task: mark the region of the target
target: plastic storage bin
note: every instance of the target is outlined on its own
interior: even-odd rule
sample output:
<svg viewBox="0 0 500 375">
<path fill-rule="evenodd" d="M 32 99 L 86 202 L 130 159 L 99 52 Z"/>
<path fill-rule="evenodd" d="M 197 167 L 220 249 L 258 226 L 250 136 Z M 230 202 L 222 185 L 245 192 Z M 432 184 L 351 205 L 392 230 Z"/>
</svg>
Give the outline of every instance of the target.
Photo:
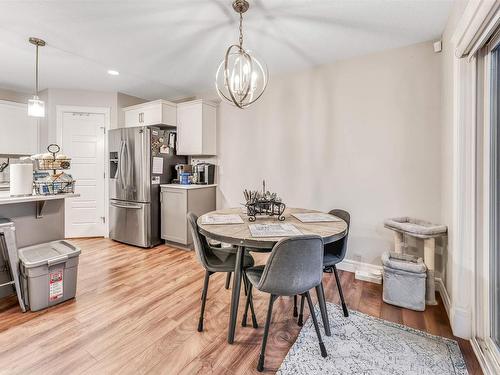
<svg viewBox="0 0 500 375">
<path fill-rule="evenodd" d="M 426 274 L 427 269 L 422 259 L 408 254 L 404 254 L 389 252 L 385 252 L 382 256 L 382 260 L 384 272 L 383 281 L 383 301 L 390 304 L 418 311 L 425 311 Z"/>
<path fill-rule="evenodd" d="M 33 311 L 37 311 L 62 302 L 75 297 L 77 282 L 77 275 L 80 249 L 65 241 L 55 241 L 51 242 L 19 249 L 20 273 L 24 303 Z"/>
</svg>

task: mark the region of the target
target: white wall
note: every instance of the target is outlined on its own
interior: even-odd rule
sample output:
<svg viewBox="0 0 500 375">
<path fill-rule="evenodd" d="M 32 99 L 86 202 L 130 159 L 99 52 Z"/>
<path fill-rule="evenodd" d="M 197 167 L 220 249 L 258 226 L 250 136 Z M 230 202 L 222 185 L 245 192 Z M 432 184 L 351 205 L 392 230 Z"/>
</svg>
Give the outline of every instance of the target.
<svg viewBox="0 0 500 375">
<path fill-rule="evenodd" d="M 364 262 L 379 264 L 380 253 L 393 247 L 391 233 L 383 227 L 383 220 L 388 217 L 410 215 L 439 223 L 441 216 L 441 115 L 440 110 L 441 88 L 440 55 L 433 52 L 432 43 L 428 42 L 343 61 L 309 70 L 287 75 L 272 75 L 267 92 L 255 105 L 243 111 L 221 102 L 218 115 L 219 206 L 234 206 L 243 201 L 242 189 L 247 188 L 259 188 L 262 179 L 266 179 L 267 186 L 281 195 L 288 206 L 329 210 L 336 207 L 348 209 L 353 217 L 347 258 Z"/>
</svg>

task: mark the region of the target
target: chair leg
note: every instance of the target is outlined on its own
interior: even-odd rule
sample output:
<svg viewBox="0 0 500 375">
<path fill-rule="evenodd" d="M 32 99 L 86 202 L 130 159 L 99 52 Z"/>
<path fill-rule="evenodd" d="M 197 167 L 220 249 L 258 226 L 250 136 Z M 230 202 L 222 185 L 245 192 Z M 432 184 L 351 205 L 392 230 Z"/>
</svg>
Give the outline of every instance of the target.
<svg viewBox="0 0 500 375">
<path fill-rule="evenodd" d="M 255 312 L 253 303 L 252 286 L 252 285 L 249 281 L 248 295 L 250 303 L 251 316 L 252 320 L 252 325 L 255 329 L 259 328 Z"/>
<path fill-rule="evenodd" d="M 299 326 L 303 326 L 303 321 L 304 303 L 305 297 L 303 294 L 301 297 L 300 310 L 298 318 L 298 324 Z"/>
<path fill-rule="evenodd" d="M 265 356 L 265 351 L 268 337 L 269 329 L 272 317 L 272 313 L 273 305 L 275 301 L 277 296 L 273 295 L 270 296 L 270 297 L 265 326 L 264 333 L 259 360 L 257 367 L 257 371 L 262 372 L 264 368 Z"/>
<path fill-rule="evenodd" d="M 212 273 L 207 270 L 205 274 L 204 283 L 202 294 L 202 302 L 201 309 L 198 326 L 198 332 L 202 332 L 203 330 L 203 324 L 204 312 L 205 308 L 208 289 L 209 282 L 209 278 L 211 274 Z"/>
<path fill-rule="evenodd" d="M 327 310 L 325 294 L 324 295 L 324 290 L 322 282 L 315 288 L 316 290 L 317 296 L 320 308 L 323 323 L 325 331 L 326 336 L 331 336 L 331 332 L 329 324 L 328 314 Z"/>
<path fill-rule="evenodd" d="M 243 271 L 242 276 L 244 287 L 244 295 L 247 296 L 248 296 L 248 286 L 250 283 L 244 272 Z"/>
<path fill-rule="evenodd" d="M 323 343 L 317 320 L 315 313 L 314 308 L 311 297 L 309 291 L 305 293 L 311 315 L 315 329 L 319 342 L 320 349 L 322 357 L 327 357 L 327 352 L 324 343 Z"/>
<path fill-rule="evenodd" d="M 249 284 L 250 284 L 245 274 L 243 272 L 243 278 L 242 276 L 244 286 L 244 290 L 245 294 L 247 297 L 246 301 L 245 308 L 242 320 L 242 326 L 245 327 L 246 327 L 247 317 L 248 311 L 248 307 L 250 303 L 250 299 L 248 297 L 248 292 Z"/>
<path fill-rule="evenodd" d="M 248 309 L 250 303 L 250 299 L 248 293 L 246 293 L 247 297 L 246 300 L 245 307 L 241 323 L 242 327 L 246 327 L 247 323 L 247 319 Z M 246 276 L 247 275 L 243 274 L 243 280 L 245 292 L 246 292 L 248 287 L 247 282 Z"/>
<path fill-rule="evenodd" d="M 345 302 L 341 285 L 340 280 L 336 266 L 334 264 L 333 269 L 334 273 L 341 301 L 343 312 L 344 316 L 347 317 L 349 316 L 349 313 Z"/>
<path fill-rule="evenodd" d="M 294 304 L 293 313 L 293 317 L 297 317 L 298 316 L 297 303 L 297 295 L 294 295 Z"/>
<path fill-rule="evenodd" d="M 243 317 L 242 322 L 242 327 L 246 327 L 247 320 L 248 310 L 250 307 L 253 328 L 259 328 L 255 313 L 253 304 L 252 285 L 251 283 L 247 281 L 247 296 L 245 308 Z"/>
<path fill-rule="evenodd" d="M 227 272 L 225 284 L 225 289 L 229 289 L 230 285 L 231 277 L 232 273 L 231 272 Z"/>
</svg>

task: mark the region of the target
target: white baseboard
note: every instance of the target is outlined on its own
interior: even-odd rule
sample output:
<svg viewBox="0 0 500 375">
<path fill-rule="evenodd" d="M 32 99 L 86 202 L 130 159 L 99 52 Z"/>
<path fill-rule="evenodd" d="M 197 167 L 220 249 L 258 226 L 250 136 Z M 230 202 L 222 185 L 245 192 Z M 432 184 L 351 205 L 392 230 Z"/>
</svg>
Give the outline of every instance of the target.
<svg viewBox="0 0 500 375">
<path fill-rule="evenodd" d="M 372 273 L 382 272 L 383 268 L 382 266 L 368 263 L 365 263 L 353 260 L 348 259 L 344 259 L 341 263 L 337 264 L 337 268 L 341 270 L 350 272 L 355 273 L 356 271 L 361 269 L 368 272 L 374 272 Z"/>
<path fill-rule="evenodd" d="M 468 309 L 457 307 L 452 306 L 450 310 L 449 318 L 452 329 L 454 335 L 463 339 L 470 340 L 472 336 L 472 323 L 472 317 L 471 313 Z"/>
<path fill-rule="evenodd" d="M 382 284 L 382 273 L 377 271 L 376 273 L 361 269 L 360 269 L 355 272 L 355 279 L 374 283 L 378 284 Z"/>
<path fill-rule="evenodd" d="M 437 290 L 440 294 L 444 306 L 449 319 L 450 319 L 451 322 L 450 316 L 451 306 L 451 300 L 443 281 L 441 278 L 436 277 L 435 280 L 436 292 Z"/>
<path fill-rule="evenodd" d="M 344 259 L 342 262 L 337 265 L 337 268 L 341 270 L 350 272 L 355 273 L 355 279 L 370 282 L 378 284 L 382 284 L 381 283 L 382 266 L 370 264 L 348 259 Z"/>
</svg>

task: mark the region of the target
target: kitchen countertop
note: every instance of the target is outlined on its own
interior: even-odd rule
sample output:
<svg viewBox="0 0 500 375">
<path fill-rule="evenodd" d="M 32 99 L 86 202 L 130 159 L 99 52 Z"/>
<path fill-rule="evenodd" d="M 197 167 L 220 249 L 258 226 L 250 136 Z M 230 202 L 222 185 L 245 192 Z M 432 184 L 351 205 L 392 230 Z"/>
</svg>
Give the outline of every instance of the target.
<svg viewBox="0 0 500 375">
<path fill-rule="evenodd" d="M 11 197 L 9 191 L 0 191 L 0 205 L 20 203 L 28 202 L 32 202 L 53 200 L 64 199 L 69 198 L 78 197 L 81 195 L 76 193 L 71 193 L 52 195 L 39 195 L 23 196 Z"/>
<path fill-rule="evenodd" d="M 161 184 L 160 187 L 163 188 L 174 188 L 187 190 L 194 189 L 199 189 L 204 188 L 215 187 L 218 185 L 216 184 L 203 185 L 193 184 L 186 185 L 176 184 Z"/>
</svg>

